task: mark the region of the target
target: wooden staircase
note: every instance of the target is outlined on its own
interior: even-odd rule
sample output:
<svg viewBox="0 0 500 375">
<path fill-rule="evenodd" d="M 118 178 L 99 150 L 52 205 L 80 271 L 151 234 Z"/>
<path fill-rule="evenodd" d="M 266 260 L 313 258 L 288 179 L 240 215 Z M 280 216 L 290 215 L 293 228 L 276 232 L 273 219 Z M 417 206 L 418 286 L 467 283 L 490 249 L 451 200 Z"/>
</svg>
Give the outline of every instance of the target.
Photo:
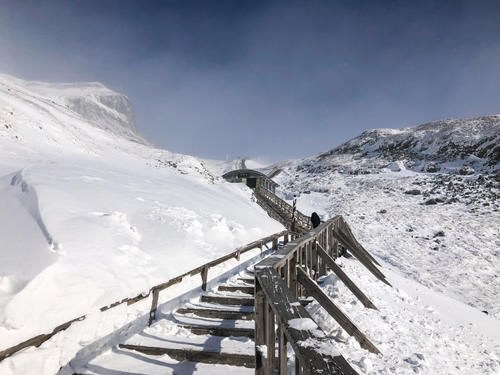
<svg viewBox="0 0 500 375">
<path fill-rule="evenodd" d="M 74 374 L 140 374 L 171 373 L 180 374 L 187 373 L 216 374 L 231 371 L 235 374 L 254 373 L 255 360 L 254 325 L 254 281 L 251 271 L 247 269 L 212 291 L 202 293 L 197 301 L 192 301 L 167 315 L 160 315 L 159 320 L 151 326 L 105 353 L 77 370 Z M 164 372 L 159 372 L 162 366 Z M 172 368 L 172 372 L 167 371 Z"/>
<path fill-rule="evenodd" d="M 333 271 L 337 276 L 362 303 L 365 308 L 376 309 L 375 305 L 335 263 L 335 258 L 348 251 L 358 260 L 380 281 L 390 286 L 384 275 L 376 266 L 377 262 L 356 240 L 342 217 L 338 216 L 290 242 L 286 236 L 280 248 L 276 236 L 272 240 L 272 248 L 276 250 L 253 266 L 207 292 L 206 267 L 202 273 L 202 292 L 198 298 L 168 313 L 157 311 L 157 298 L 153 298 L 150 320 L 153 324 L 84 364 L 73 363 L 74 374 L 115 375 L 197 374 L 248 374 L 271 375 L 288 373 L 289 367 L 295 367 L 295 373 L 350 375 L 358 374 L 340 353 L 334 350 L 330 353 L 317 349 L 333 344 L 323 332 L 318 333 L 292 326 L 292 321 L 312 318 L 303 307 L 314 300 L 350 335 L 357 340 L 362 348 L 375 354 L 381 354 L 377 347 L 335 303 L 321 289 L 315 281 L 329 270 Z M 309 342 L 306 347 L 300 342 Z M 263 241 L 257 243 L 261 248 Z"/>
</svg>

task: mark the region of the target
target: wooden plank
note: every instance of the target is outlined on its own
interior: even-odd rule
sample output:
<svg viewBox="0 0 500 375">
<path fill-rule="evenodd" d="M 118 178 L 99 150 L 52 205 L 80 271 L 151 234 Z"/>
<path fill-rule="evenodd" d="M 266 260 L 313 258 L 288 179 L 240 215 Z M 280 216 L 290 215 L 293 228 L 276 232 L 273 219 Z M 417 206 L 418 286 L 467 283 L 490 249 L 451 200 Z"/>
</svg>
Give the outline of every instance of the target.
<svg viewBox="0 0 500 375">
<path fill-rule="evenodd" d="M 254 298 L 246 297 L 218 296 L 220 295 L 201 295 L 201 301 L 204 302 L 214 303 L 222 305 L 233 305 L 254 306 Z"/>
<path fill-rule="evenodd" d="M 378 310 L 374 304 L 370 300 L 356 285 L 344 272 L 326 252 L 322 247 L 318 245 L 318 254 L 322 257 L 324 264 L 330 268 L 336 275 L 360 301 L 365 307 L 373 309 Z"/>
<path fill-rule="evenodd" d="M 282 327 L 288 341 L 293 348 L 299 361 L 303 368 L 306 369 L 308 374 L 315 374 L 348 375 L 357 373 L 345 360 L 340 354 L 336 355 L 328 355 L 319 351 L 318 349 L 320 345 L 329 345 L 330 341 L 324 337 L 315 337 L 311 331 L 295 329 L 288 324 L 293 319 L 311 318 L 305 309 L 301 306 L 283 281 L 279 277 L 274 269 L 270 267 L 262 268 L 256 266 L 256 278 L 261 286 L 267 300 L 273 302 L 271 306 L 275 315 Z M 309 345 L 305 346 L 299 345 L 306 340 Z"/>
<path fill-rule="evenodd" d="M 275 317 L 272 308 L 269 304 L 274 302 L 268 300 L 265 305 L 265 317 L 266 321 L 265 328 L 266 344 L 267 348 L 266 369 L 267 374 L 272 374 L 274 369 L 275 357 L 275 343 L 276 339 L 275 332 Z"/>
<path fill-rule="evenodd" d="M 376 347 L 338 307 L 333 302 L 307 274 L 302 268 L 297 268 L 298 281 L 306 288 L 307 293 L 314 297 L 318 302 L 337 322 L 347 333 L 355 338 L 359 342 L 361 347 L 368 350 L 373 353 L 379 354 L 380 352 Z"/>
<path fill-rule="evenodd" d="M 250 311 L 242 311 L 221 309 L 195 308 L 180 308 L 176 310 L 176 313 L 183 314 L 191 314 L 202 317 L 211 318 L 223 319 L 228 320 L 250 320 L 254 319 L 254 312 Z"/>
<path fill-rule="evenodd" d="M 254 284 L 255 280 L 252 278 L 239 277 L 238 280 L 239 280 L 248 284 Z"/>
<path fill-rule="evenodd" d="M 295 256 L 289 260 L 289 288 L 292 292 L 292 294 L 296 297 L 298 297 L 297 286 L 296 268 L 297 260 L 297 252 L 295 252 Z"/>
<path fill-rule="evenodd" d="M 255 303 L 254 307 L 255 313 L 255 361 L 256 375 L 265 375 L 265 357 L 262 352 L 263 346 L 266 342 L 265 331 L 265 323 L 266 325 L 265 316 L 265 295 L 262 289 L 258 280 L 256 280 L 255 285 Z"/>
<path fill-rule="evenodd" d="M 377 265 L 381 267 L 381 266 L 375 258 L 358 242 L 351 230 L 351 229 L 347 223 L 342 217 L 339 222 L 341 227 L 345 230 L 348 235 L 357 246 L 362 249 L 371 260 Z"/>
<path fill-rule="evenodd" d="M 194 334 L 199 335 L 209 335 L 227 337 L 243 337 L 254 338 L 255 334 L 255 330 L 250 328 L 239 328 L 219 326 L 192 325 L 185 324 L 180 324 L 179 327 L 185 328 L 189 330 Z"/>
<path fill-rule="evenodd" d="M 282 375 L 287 375 L 287 343 L 286 336 L 283 331 L 280 324 L 278 328 L 279 346 L 279 374 Z"/>
<path fill-rule="evenodd" d="M 254 287 L 252 286 L 229 285 L 219 285 L 218 288 L 219 291 L 232 292 L 237 292 L 239 291 L 246 294 L 253 295 L 254 293 Z"/>
<path fill-rule="evenodd" d="M 223 364 L 235 366 L 242 366 L 250 368 L 254 368 L 255 357 L 252 355 L 248 355 L 232 353 L 218 352 L 204 351 L 185 349 L 158 347 L 154 347 L 138 345 L 124 344 L 119 344 L 120 349 L 134 350 L 149 355 L 167 355 L 178 361 L 189 360 L 187 361 L 215 364 Z"/>
<path fill-rule="evenodd" d="M 357 246 L 353 245 L 345 235 L 345 234 L 338 230 L 334 230 L 334 234 L 339 242 L 353 253 L 354 256 L 373 274 L 376 278 L 390 286 L 392 285 L 385 279 L 385 277 L 383 274 L 371 261 Z"/>
</svg>

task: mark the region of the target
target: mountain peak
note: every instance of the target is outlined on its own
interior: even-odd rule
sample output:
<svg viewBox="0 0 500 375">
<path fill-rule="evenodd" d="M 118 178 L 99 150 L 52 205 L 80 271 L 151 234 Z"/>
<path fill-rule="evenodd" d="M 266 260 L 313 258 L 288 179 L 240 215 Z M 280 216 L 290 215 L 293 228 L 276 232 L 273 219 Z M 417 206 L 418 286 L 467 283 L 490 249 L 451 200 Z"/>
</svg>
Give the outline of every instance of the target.
<svg viewBox="0 0 500 375">
<path fill-rule="evenodd" d="M 398 129 L 374 129 L 365 131 L 360 135 L 333 149 L 317 156 L 323 168 L 344 163 L 348 159 L 358 159 L 357 167 L 362 166 L 379 169 L 391 163 L 400 162 L 408 169 L 433 172 L 442 171 L 461 171 L 464 166 L 473 170 L 481 170 L 487 172 L 496 168 L 500 160 L 500 115 L 492 115 L 466 119 L 446 119 L 431 122 L 417 126 Z M 311 160 L 305 163 L 310 164 Z"/>
<path fill-rule="evenodd" d="M 111 133 L 140 143 L 147 144 L 147 141 L 138 129 L 132 107 L 127 96 L 116 92 L 110 89 L 103 84 L 98 82 L 60 83 L 51 83 L 36 81 L 27 81 L 7 75 L 1 74 L 0 79 L 7 84 L 16 86 L 22 90 L 27 91 L 50 100 L 71 110 L 77 113 L 94 126 L 105 130 Z"/>
</svg>

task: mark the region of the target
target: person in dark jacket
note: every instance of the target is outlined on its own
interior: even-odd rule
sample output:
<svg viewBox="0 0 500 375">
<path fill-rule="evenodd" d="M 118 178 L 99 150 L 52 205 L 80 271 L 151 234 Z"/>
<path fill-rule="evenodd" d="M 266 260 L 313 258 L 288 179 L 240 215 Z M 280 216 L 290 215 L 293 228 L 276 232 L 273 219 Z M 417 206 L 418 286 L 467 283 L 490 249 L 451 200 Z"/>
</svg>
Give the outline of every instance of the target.
<svg viewBox="0 0 500 375">
<path fill-rule="evenodd" d="M 315 228 L 320 225 L 321 221 L 317 213 L 315 212 L 313 212 L 311 216 L 311 221 L 313 228 Z"/>
</svg>

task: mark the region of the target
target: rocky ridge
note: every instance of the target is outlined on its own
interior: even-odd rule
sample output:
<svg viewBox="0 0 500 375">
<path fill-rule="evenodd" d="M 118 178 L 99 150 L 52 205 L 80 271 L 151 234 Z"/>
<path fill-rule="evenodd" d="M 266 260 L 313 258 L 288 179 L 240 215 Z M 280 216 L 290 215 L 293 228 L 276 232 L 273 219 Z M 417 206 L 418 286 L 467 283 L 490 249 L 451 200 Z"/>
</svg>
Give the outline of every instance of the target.
<svg viewBox="0 0 500 375">
<path fill-rule="evenodd" d="M 419 172 L 460 174 L 469 175 L 476 173 L 496 174 L 500 171 L 498 167 L 500 160 L 500 114 L 469 119 L 449 119 L 431 122 L 419 126 L 401 129 L 381 129 L 369 130 L 341 145 L 331 150 L 304 160 L 297 165 L 297 169 L 314 173 L 324 169 L 349 174 L 362 174 L 377 173 L 384 170 L 400 171 L 406 169 Z"/>
</svg>

